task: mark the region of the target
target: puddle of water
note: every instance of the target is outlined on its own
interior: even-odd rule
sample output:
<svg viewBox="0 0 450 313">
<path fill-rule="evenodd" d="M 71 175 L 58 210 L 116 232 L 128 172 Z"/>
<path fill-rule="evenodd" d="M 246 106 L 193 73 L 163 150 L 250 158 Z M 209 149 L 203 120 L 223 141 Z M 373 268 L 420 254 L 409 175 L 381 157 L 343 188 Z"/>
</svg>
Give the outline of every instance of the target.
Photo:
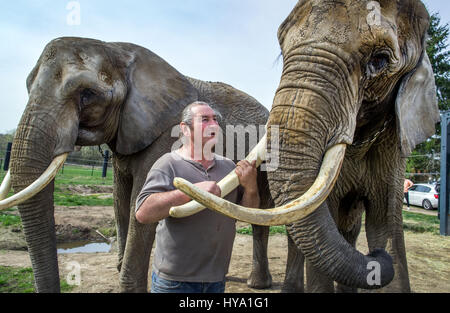
<svg viewBox="0 0 450 313">
<path fill-rule="evenodd" d="M 105 242 L 96 242 L 83 241 L 79 242 L 74 242 L 68 243 L 58 244 L 57 249 L 57 253 L 62 253 L 60 254 L 69 253 L 87 253 L 106 252 L 110 252 L 111 246 L 111 245 Z"/>
</svg>

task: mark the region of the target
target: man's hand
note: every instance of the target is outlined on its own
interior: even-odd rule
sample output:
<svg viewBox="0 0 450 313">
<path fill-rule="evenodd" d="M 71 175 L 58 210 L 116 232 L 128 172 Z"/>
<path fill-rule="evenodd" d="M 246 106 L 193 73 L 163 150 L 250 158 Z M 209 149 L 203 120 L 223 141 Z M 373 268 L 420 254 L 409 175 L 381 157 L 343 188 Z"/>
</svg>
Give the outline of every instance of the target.
<svg viewBox="0 0 450 313">
<path fill-rule="evenodd" d="M 221 190 L 220 188 L 215 181 L 203 181 L 205 182 L 200 182 L 195 184 L 193 184 L 201 189 L 213 194 L 219 197 L 221 197 Z"/>
<path fill-rule="evenodd" d="M 239 179 L 240 184 L 242 185 L 246 192 L 256 192 L 258 191 L 257 184 L 257 179 L 256 160 L 255 160 L 251 163 L 246 160 L 242 160 L 237 163 L 237 165 L 235 171 Z"/>
</svg>

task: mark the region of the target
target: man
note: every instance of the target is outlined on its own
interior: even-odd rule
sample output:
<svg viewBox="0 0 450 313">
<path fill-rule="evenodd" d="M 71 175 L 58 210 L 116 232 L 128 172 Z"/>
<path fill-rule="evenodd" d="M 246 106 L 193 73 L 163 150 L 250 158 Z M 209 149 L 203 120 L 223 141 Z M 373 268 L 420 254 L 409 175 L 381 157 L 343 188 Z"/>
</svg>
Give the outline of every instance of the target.
<svg viewBox="0 0 450 313">
<path fill-rule="evenodd" d="M 407 210 L 410 210 L 409 197 L 409 191 L 408 193 L 409 188 L 413 186 L 413 182 L 411 180 L 407 179 L 405 179 L 404 182 L 404 196 L 406 200 L 407 204 Z"/>
<path fill-rule="evenodd" d="M 244 160 L 239 162 L 236 167 L 231 160 L 215 155 L 212 150 L 217 141 L 217 136 L 219 132 L 218 115 L 206 102 L 194 102 L 186 107 L 182 115 L 181 129 L 184 139 L 182 147 L 163 156 L 154 164 L 148 175 L 143 188 L 137 199 L 136 208 L 136 217 L 138 222 L 147 224 L 159 221 L 156 232 L 156 246 L 154 254 L 151 292 L 198 292 L 223 293 L 225 289 L 225 276 L 228 271 L 235 234 L 235 220 L 208 209 L 188 217 L 180 219 L 169 217 L 169 208 L 189 202 L 191 198 L 173 187 L 173 177 L 184 178 L 210 193 L 220 196 L 221 191 L 216 182 L 235 169 L 242 187 L 229 194 L 225 199 L 250 207 L 258 207 L 260 202 L 256 180 L 256 172 L 255 163 L 251 164 Z"/>
</svg>

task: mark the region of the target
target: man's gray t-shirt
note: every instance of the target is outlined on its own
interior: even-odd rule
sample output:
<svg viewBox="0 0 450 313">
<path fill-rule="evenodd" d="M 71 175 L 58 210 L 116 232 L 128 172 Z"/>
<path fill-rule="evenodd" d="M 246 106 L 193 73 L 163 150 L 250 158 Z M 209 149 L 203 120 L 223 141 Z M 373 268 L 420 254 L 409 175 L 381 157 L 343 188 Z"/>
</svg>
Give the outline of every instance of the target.
<svg viewBox="0 0 450 313">
<path fill-rule="evenodd" d="M 227 273 L 231 256 L 233 243 L 235 235 L 235 220 L 208 209 L 206 209 L 191 216 L 183 218 L 168 217 L 160 221 L 156 230 L 156 246 L 153 259 L 153 269 L 160 277 L 170 280 L 196 282 L 215 282 L 222 281 Z M 216 156 L 213 164 L 207 170 L 199 163 L 182 157 L 174 151 L 162 156 L 152 167 L 142 190 L 136 200 L 136 211 L 150 194 L 170 191 L 176 189 L 173 185 L 173 178 L 178 177 L 184 178 L 194 184 L 203 181 L 219 181 L 235 168 L 234 162 L 228 159 Z M 237 204 L 242 193 L 240 189 L 236 189 L 224 198 Z"/>
</svg>

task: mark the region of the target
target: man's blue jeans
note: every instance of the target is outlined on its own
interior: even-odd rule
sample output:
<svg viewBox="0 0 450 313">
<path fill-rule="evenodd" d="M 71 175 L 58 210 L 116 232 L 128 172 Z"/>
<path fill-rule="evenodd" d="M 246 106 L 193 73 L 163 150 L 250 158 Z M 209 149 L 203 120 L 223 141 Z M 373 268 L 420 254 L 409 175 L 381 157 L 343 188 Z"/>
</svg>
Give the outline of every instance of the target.
<svg viewBox="0 0 450 313">
<path fill-rule="evenodd" d="M 201 282 L 189 282 L 173 281 L 164 279 L 157 275 L 156 273 L 152 272 L 152 276 L 151 293 L 224 293 L 225 289 L 225 281 L 215 282 L 210 283 L 208 282 L 205 283 Z"/>
</svg>

